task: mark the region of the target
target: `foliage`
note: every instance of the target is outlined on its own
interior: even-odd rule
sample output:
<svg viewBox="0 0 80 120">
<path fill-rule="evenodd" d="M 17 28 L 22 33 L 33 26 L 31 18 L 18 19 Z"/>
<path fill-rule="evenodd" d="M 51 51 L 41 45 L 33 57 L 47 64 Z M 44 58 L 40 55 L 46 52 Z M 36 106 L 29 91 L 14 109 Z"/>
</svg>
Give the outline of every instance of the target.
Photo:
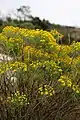
<svg viewBox="0 0 80 120">
<path fill-rule="evenodd" d="M 73 103 L 75 104 L 75 98 L 76 100 L 76 106 L 80 105 L 77 100 L 80 99 L 80 82 L 79 84 L 80 78 L 80 44 L 79 42 L 75 43 L 74 41 L 71 45 L 59 45 L 58 42 L 59 39 L 62 39 L 63 36 L 55 30 L 48 32 L 48 31 L 36 29 L 37 30 L 20 28 L 18 27 L 8 26 L 3 29 L 2 33 L 0 33 L 0 43 L 4 44 L 7 50 L 6 54 L 10 55 L 13 59 L 12 61 L 2 62 L 0 64 L 0 77 L 1 93 L 1 97 L 0 102 L 1 100 L 2 108 L 6 103 L 8 112 L 11 114 L 10 109 L 17 109 L 17 107 L 21 106 L 21 113 L 25 116 L 26 113 L 30 120 L 35 119 L 48 119 L 46 120 L 53 119 L 58 120 L 58 115 L 63 120 L 64 120 L 63 115 L 64 117 L 63 113 L 66 111 L 65 110 L 61 113 L 60 113 L 63 109 L 65 105 L 69 102 L 74 101 L 71 103 L 69 103 L 69 105 Z M 9 73 L 9 71 L 13 71 L 14 76 L 9 75 L 9 79 L 7 79 L 7 73 Z M 14 84 L 11 84 L 12 77 L 16 77 L 16 80 Z M 51 112 L 51 111 L 56 111 L 53 116 Z M 45 117 L 48 116 L 48 112 L 50 113 L 49 118 Z M 6 93 L 6 95 L 4 91 L 8 92 Z M 55 109 L 55 105 L 56 107 L 57 105 L 56 110 Z M 73 109 L 71 106 L 71 110 Z M 27 113 L 24 112 L 27 111 Z M 19 115 L 18 111 L 17 112 Z M 21 118 L 16 118 L 19 119 Z"/>
</svg>

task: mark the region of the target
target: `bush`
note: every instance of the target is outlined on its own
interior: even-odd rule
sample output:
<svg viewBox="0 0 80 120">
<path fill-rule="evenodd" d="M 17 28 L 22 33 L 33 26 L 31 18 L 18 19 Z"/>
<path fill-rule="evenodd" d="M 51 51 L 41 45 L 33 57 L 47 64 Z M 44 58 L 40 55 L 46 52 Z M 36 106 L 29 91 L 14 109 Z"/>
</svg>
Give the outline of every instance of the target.
<svg viewBox="0 0 80 120">
<path fill-rule="evenodd" d="M 4 53 L 5 53 L 13 58 L 11 61 L 4 61 L 0 62 L 0 104 L 1 108 L 0 113 L 1 120 L 10 120 L 14 119 L 21 120 L 25 120 L 23 119 L 30 120 L 70 120 L 76 117 L 76 114 L 78 114 L 80 103 L 79 104 L 80 98 L 80 86 L 79 82 L 80 78 L 80 45 L 78 41 L 77 43 L 73 42 L 70 46 L 66 45 L 60 45 L 58 44 L 58 40 L 62 38 L 62 35 L 56 31 L 55 30 L 50 32 L 45 31 L 41 30 L 34 30 L 15 27 L 11 26 L 8 26 L 3 29 L 2 33 L 0 33 L 0 43 L 4 45 L 5 49 L 4 48 Z"/>
</svg>

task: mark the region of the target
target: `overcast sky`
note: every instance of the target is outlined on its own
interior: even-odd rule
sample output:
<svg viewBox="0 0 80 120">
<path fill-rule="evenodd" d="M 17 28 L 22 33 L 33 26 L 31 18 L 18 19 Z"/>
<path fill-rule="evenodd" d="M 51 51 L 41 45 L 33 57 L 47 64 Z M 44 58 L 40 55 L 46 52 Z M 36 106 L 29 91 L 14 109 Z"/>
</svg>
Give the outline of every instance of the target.
<svg viewBox="0 0 80 120">
<path fill-rule="evenodd" d="M 22 5 L 27 5 L 25 6 L 29 5 L 31 8 L 31 14 L 34 16 L 38 16 L 42 19 L 44 18 L 48 20 L 53 23 L 56 23 L 64 25 L 68 25 L 79 26 L 80 28 L 80 0 L 0 0 L 0 10 L 6 12 L 14 10 L 17 8 L 18 8 Z"/>
</svg>

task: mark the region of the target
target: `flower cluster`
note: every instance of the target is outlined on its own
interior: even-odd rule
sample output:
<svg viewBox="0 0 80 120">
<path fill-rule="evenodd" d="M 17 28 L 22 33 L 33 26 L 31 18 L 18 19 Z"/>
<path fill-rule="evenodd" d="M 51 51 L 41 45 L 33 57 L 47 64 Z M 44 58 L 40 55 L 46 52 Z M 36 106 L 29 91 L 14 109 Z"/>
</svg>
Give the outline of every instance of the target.
<svg viewBox="0 0 80 120">
<path fill-rule="evenodd" d="M 61 76 L 59 80 L 57 81 L 60 82 L 62 86 L 66 86 L 70 88 L 77 93 L 80 93 L 80 89 L 79 85 L 74 83 L 68 76 Z"/>
<path fill-rule="evenodd" d="M 55 92 L 53 87 L 52 87 L 48 85 L 44 85 L 40 87 L 39 88 L 38 92 L 40 95 L 53 96 Z"/>
<path fill-rule="evenodd" d="M 0 74 L 7 72 L 8 70 L 15 71 L 21 70 L 25 72 L 26 70 L 27 72 L 27 65 L 26 64 L 21 62 L 16 61 L 13 63 L 3 63 L 5 64 L 1 63 L 0 66 Z"/>
<path fill-rule="evenodd" d="M 21 95 L 19 91 L 15 92 L 17 93 L 11 95 L 11 96 L 7 98 L 7 102 L 13 105 L 17 106 L 21 105 L 21 106 L 25 104 L 29 104 L 27 96 L 28 95 L 21 93 Z"/>
</svg>

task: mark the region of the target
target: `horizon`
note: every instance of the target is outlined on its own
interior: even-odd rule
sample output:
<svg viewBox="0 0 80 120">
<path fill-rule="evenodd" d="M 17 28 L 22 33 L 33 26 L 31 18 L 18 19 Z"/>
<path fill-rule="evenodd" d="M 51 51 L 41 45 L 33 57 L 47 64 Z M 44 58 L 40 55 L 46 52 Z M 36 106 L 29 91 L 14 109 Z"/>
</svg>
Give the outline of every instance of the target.
<svg viewBox="0 0 80 120">
<path fill-rule="evenodd" d="M 0 9 L 1 12 L 5 14 L 9 13 L 16 10 L 18 8 L 23 5 L 28 6 L 30 6 L 31 10 L 30 8 L 31 12 L 31 15 L 35 17 L 36 16 L 40 18 L 41 20 L 44 19 L 49 20 L 49 22 L 56 24 L 67 26 L 78 27 L 80 27 L 80 19 L 79 15 L 80 7 L 80 3 L 79 5 L 80 1 L 78 0 L 74 0 L 74 1 L 72 0 L 68 1 L 70 0 L 65 1 L 67 0 L 58 0 L 60 1 L 56 0 L 57 1 L 53 0 L 37 0 L 39 1 L 35 0 L 34 1 L 30 0 L 16 0 L 18 1 L 14 0 L 15 1 L 7 0 L 1 0 Z"/>
</svg>

